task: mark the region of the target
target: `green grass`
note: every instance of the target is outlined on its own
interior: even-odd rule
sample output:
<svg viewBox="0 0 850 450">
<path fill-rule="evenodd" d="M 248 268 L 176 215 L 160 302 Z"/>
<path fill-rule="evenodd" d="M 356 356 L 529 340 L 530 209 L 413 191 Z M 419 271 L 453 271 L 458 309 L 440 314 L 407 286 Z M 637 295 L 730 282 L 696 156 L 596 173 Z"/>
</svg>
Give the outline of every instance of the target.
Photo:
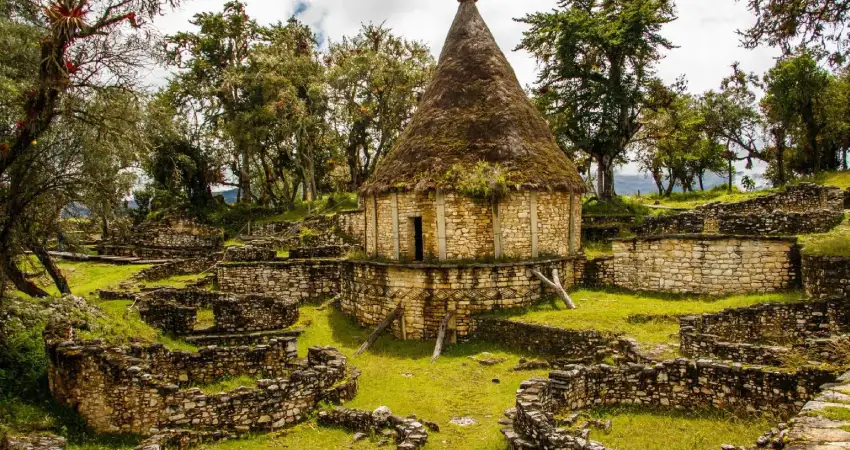
<svg viewBox="0 0 850 450">
<path fill-rule="evenodd" d="M 245 375 L 245 376 L 232 377 L 221 380 L 216 383 L 196 386 L 204 393 L 210 395 L 225 392 L 229 392 L 241 387 L 255 388 L 257 383 L 257 379 L 253 377 Z"/>
<path fill-rule="evenodd" d="M 199 281 L 208 274 L 191 274 L 189 275 L 185 275 L 175 276 L 164 279 L 151 282 L 146 282 L 144 283 L 146 287 L 163 287 L 184 288 Z"/>
<path fill-rule="evenodd" d="M 84 339 L 99 338 L 110 344 L 119 345 L 128 343 L 135 340 L 141 340 L 149 342 L 157 341 L 158 332 L 143 321 L 136 309 L 128 309 L 134 301 L 120 300 L 114 301 L 99 301 L 94 303 L 103 311 L 104 317 L 96 318 L 90 330 L 82 330 L 77 334 Z"/>
<path fill-rule="evenodd" d="M 207 308 L 200 308 L 197 312 L 195 327 L 196 330 L 201 330 L 210 328 L 214 326 L 215 322 L 215 318 L 213 309 Z"/>
<path fill-rule="evenodd" d="M 844 189 L 850 188 L 850 171 L 835 171 L 833 172 L 826 172 L 810 178 L 802 180 L 800 181 L 808 181 L 827 186 L 835 186 Z"/>
<path fill-rule="evenodd" d="M 838 421 L 843 421 L 850 422 L 850 408 L 846 408 L 831 406 L 822 409 L 816 410 L 811 410 L 806 412 L 806 415 L 826 418 L 827 419 Z"/>
<path fill-rule="evenodd" d="M 148 265 L 125 265 L 121 266 L 109 264 L 85 262 L 58 261 L 57 265 L 65 276 L 74 295 L 90 298 L 96 296 L 98 290 L 116 288 L 121 282 L 129 279 L 141 270 L 152 267 Z M 39 285 L 49 293 L 53 295 L 59 295 L 51 279 L 46 274 L 38 280 Z M 31 265 L 26 270 L 33 271 L 41 271 L 42 267 L 35 261 L 31 259 Z M 16 291 L 13 293 L 21 298 L 26 295 Z"/>
<path fill-rule="evenodd" d="M 226 240 L 224 244 L 225 247 L 232 247 L 237 246 L 242 247 L 240 246 L 244 246 L 247 244 L 245 242 L 237 238 L 231 238 L 233 239 Z"/>
<path fill-rule="evenodd" d="M 777 192 L 777 189 L 769 189 L 750 192 L 741 191 L 735 186 L 730 194 L 725 185 L 721 185 L 705 191 L 698 191 L 685 193 L 681 192 L 673 192 L 670 197 L 661 197 L 656 194 L 638 197 L 630 197 L 630 201 L 642 205 L 657 205 L 675 208 L 694 208 L 701 205 L 713 202 L 722 202 L 726 203 L 737 202 L 771 194 Z"/>
<path fill-rule="evenodd" d="M 778 293 L 774 294 L 730 296 L 718 299 L 669 295 L 627 293 L 613 290 L 598 290 L 582 289 L 570 294 L 577 305 L 577 310 L 568 310 L 561 299 L 542 302 L 525 311 L 505 311 L 499 314 L 521 322 L 539 324 L 569 329 L 591 329 L 623 334 L 645 344 L 677 343 L 679 326 L 677 321 L 664 316 L 678 316 L 714 312 L 728 308 L 743 307 L 765 302 L 783 302 L 798 301 L 802 296 L 800 292 Z M 659 320 L 653 320 L 643 323 L 634 323 L 628 319 L 634 315 L 662 316 Z"/>
<path fill-rule="evenodd" d="M 649 209 L 639 201 L 632 197 L 626 196 L 620 196 L 611 201 L 601 201 L 593 199 L 584 203 L 582 209 L 582 214 L 589 216 L 616 216 L 627 215 L 644 216 L 649 214 Z"/>
<path fill-rule="evenodd" d="M 194 353 L 198 352 L 199 348 L 196 346 L 177 337 L 162 334 L 157 337 L 157 342 L 162 343 L 165 347 L 171 351 L 181 351 L 185 352 Z"/>
<path fill-rule="evenodd" d="M 338 193 L 331 195 L 326 195 L 320 199 L 312 202 L 300 202 L 291 209 L 281 214 L 260 218 L 254 222 L 259 224 L 285 222 L 294 222 L 301 221 L 312 215 L 331 215 L 342 211 L 353 210 L 357 208 L 357 198 L 356 194 L 350 193 Z"/>
<path fill-rule="evenodd" d="M 585 254 L 588 259 L 593 259 L 604 256 L 608 256 L 613 255 L 613 247 L 611 242 L 582 242 L 582 248 Z"/>
<path fill-rule="evenodd" d="M 758 437 L 775 425 L 765 418 L 739 418 L 726 412 L 715 410 L 693 410 L 683 411 L 670 408 L 659 409 L 642 407 L 624 407 L 593 408 L 590 412 L 595 419 L 612 420 L 612 428 L 610 434 L 605 434 L 600 430 L 591 430 L 590 438 L 603 444 L 607 447 L 622 450 L 698 450 L 719 449 L 724 443 L 739 446 L 751 446 Z"/>
<path fill-rule="evenodd" d="M 827 233 L 800 236 L 800 243 L 803 247 L 801 251 L 805 254 L 823 256 L 837 256 L 850 257 L 850 216 L 839 226 Z"/>
</svg>

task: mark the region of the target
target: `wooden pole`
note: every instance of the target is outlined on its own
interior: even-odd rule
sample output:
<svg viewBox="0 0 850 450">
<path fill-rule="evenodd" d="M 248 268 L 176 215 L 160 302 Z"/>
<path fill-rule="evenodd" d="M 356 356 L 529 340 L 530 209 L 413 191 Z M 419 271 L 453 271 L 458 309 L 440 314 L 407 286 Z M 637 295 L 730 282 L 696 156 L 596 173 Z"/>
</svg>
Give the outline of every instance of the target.
<svg viewBox="0 0 850 450">
<path fill-rule="evenodd" d="M 565 302 L 569 309 L 576 309 L 576 306 L 560 282 L 557 269 L 553 269 L 552 280 L 547 279 L 539 270 L 532 270 L 531 273 L 545 284 L 556 292 Z"/>
<path fill-rule="evenodd" d="M 399 302 L 396 308 L 389 314 L 385 318 L 370 335 L 357 351 L 354 356 L 358 356 L 364 352 L 374 343 L 387 327 L 400 316 L 404 309 L 403 302 Z"/>
<path fill-rule="evenodd" d="M 437 340 L 433 354 L 431 360 L 432 364 L 438 359 L 442 351 L 444 343 L 449 322 L 454 315 L 454 312 L 448 312 L 442 321 L 439 329 L 438 334 Z"/>
</svg>

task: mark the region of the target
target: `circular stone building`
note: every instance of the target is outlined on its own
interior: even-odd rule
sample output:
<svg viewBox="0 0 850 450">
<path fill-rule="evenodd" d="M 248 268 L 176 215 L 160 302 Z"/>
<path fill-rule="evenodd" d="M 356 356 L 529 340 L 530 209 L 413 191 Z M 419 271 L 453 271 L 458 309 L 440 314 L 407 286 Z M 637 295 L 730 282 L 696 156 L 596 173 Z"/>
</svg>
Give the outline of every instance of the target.
<svg viewBox="0 0 850 450">
<path fill-rule="evenodd" d="M 545 120 L 526 96 L 514 72 L 479 13 L 474 0 L 461 0 L 459 10 L 450 30 L 434 76 L 411 123 L 360 191 L 364 200 L 367 260 L 345 262 L 342 276 L 342 309 L 365 325 L 375 325 L 401 304 L 405 315 L 392 326 L 395 336 L 412 339 L 433 338 L 447 314 L 451 336 L 464 336 L 470 331 L 470 315 L 478 311 L 526 306 L 542 297 L 544 287 L 530 271 L 536 269 L 549 276 L 557 269 L 566 288 L 575 282 L 577 267 L 573 264 L 580 248 L 581 200 L 584 183 L 570 160 L 560 150 Z"/>
</svg>

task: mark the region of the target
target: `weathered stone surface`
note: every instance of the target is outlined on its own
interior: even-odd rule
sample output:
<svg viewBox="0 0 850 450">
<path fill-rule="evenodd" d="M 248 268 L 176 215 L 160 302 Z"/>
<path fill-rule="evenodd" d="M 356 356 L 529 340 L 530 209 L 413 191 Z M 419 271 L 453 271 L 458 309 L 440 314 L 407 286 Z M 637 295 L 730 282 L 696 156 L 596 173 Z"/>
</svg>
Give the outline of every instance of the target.
<svg viewBox="0 0 850 450">
<path fill-rule="evenodd" d="M 813 298 L 824 298 L 831 297 L 850 298 L 850 257 L 832 257 L 808 255 L 802 255 L 802 274 L 804 287 L 807 295 Z"/>
<path fill-rule="evenodd" d="M 211 252 L 197 257 L 179 260 L 157 265 L 141 271 L 134 276 L 136 280 L 149 282 L 156 281 L 176 276 L 196 274 L 212 269 L 223 257 L 223 253 L 219 252 Z"/>
<path fill-rule="evenodd" d="M 10 436 L 3 437 L 0 441 L 0 450 L 64 450 L 66 447 L 66 440 L 61 437 L 50 435 L 28 436 Z"/>
<path fill-rule="evenodd" d="M 800 284 L 799 274 L 800 266 L 796 238 L 779 238 L 713 235 L 672 235 L 613 240 L 614 258 L 607 262 L 613 274 L 612 281 L 614 286 L 639 291 L 718 295 L 753 293 L 763 293 L 787 290 Z"/>
<path fill-rule="evenodd" d="M 276 259 L 276 252 L 274 249 L 250 245 L 246 245 L 242 246 L 233 246 L 226 249 L 223 261 L 228 262 L 245 262 L 268 261 L 272 261 Z"/>
<path fill-rule="evenodd" d="M 422 447 L 428 442 L 428 432 L 422 422 L 416 420 L 415 416 L 404 418 L 392 415 L 389 408 L 382 406 L 371 412 L 339 407 L 329 410 L 321 411 L 318 416 L 318 425 L 333 427 L 338 427 L 356 432 L 354 440 L 361 434 L 365 439 L 366 433 L 394 436 L 398 449 L 414 449 Z"/>
<path fill-rule="evenodd" d="M 501 344 L 511 348 L 553 356 L 562 359 L 589 363 L 600 362 L 606 357 L 613 353 L 613 346 L 617 336 L 607 333 L 590 330 L 572 330 L 518 322 L 500 318 L 483 316 L 472 318 L 472 337 Z"/>
<path fill-rule="evenodd" d="M 340 262 L 336 260 L 297 260 L 291 261 L 224 263 L 217 266 L 217 276 L 219 287 L 222 291 L 240 294 L 253 294 L 272 295 L 287 300 L 305 301 L 331 297 L 339 293 L 340 277 Z"/>
<path fill-rule="evenodd" d="M 175 221 L 168 220 L 160 222 L 147 222 L 132 230 L 125 235 L 116 236 L 98 245 L 98 253 L 102 255 L 131 256 L 149 258 L 187 258 L 207 256 L 211 253 L 219 252 L 223 249 L 224 235 L 221 229 L 203 226 L 189 221 Z"/>
<path fill-rule="evenodd" d="M 370 261 L 343 261 L 341 272 L 342 279 L 340 305 L 343 312 L 357 319 L 359 325 L 371 327 L 377 325 L 403 300 L 405 304 L 403 319 L 394 322 L 390 330 L 397 337 L 411 339 L 435 339 L 441 322 L 447 313 L 454 313 L 454 320 L 449 325 L 450 337 L 463 338 L 469 334 L 471 317 L 474 313 L 499 309 L 529 306 L 547 295 L 541 286 L 541 281 L 530 273 L 533 268 L 548 274 L 554 269 L 558 270 L 564 286 L 568 288 L 575 284 L 575 268 L 577 259 L 566 258 L 528 262 L 483 264 L 407 264 Z"/>
<path fill-rule="evenodd" d="M 49 360 L 48 375 L 51 392 L 59 404 L 76 409 L 94 431 L 105 433 L 155 434 L 158 430 L 189 428 L 195 431 L 224 431 L 242 433 L 273 430 L 302 420 L 321 401 L 338 402 L 350 399 L 356 392 L 359 372 L 348 369 L 346 358 L 334 348 L 310 347 L 306 363 L 298 361 L 295 338 L 270 342 L 268 346 L 225 348 L 208 347 L 195 354 L 168 351 L 157 345 L 147 347 L 111 348 L 96 342 L 61 342 L 48 332 L 46 339 Z M 193 383 L 207 383 L 219 380 L 224 376 L 244 375 L 269 375 L 277 378 L 258 381 L 255 388 L 240 388 L 228 393 L 206 395 L 196 388 L 185 388 Z"/>
</svg>

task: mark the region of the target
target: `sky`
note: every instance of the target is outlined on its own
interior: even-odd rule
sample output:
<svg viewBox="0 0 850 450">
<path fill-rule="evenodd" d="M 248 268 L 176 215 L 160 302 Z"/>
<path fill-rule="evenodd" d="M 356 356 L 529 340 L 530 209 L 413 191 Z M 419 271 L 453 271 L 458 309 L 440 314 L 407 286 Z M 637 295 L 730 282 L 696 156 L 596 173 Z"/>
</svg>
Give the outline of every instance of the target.
<svg viewBox="0 0 850 450">
<path fill-rule="evenodd" d="M 748 28 L 755 20 L 743 0 L 678 0 L 677 5 L 678 19 L 664 27 L 662 34 L 676 45 L 659 65 L 658 74 L 665 82 L 672 83 L 679 75 L 686 75 L 690 92 L 697 93 L 718 88 L 721 80 L 731 73 L 731 63 L 740 61 L 743 69 L 761 74 L 772 66 L 779 50 L 767 48 L 748 50 L 740 46 L 736 30 Z M 395 33 L 408 39 L 423 41 L 429 45 L 436 59 L 458 7 L 456 0 L 244 0 L 250 16 L 265 24 L 286 20 L 293 15 L 314 28 L 327 46 L 327 40 L 335 41 L 346 35 L 355 35 L 363 22 L 386 23 Z M 556 7 L 558 0 L 479 0 L 478 7 L 498 43 L 513 66 L 523 87 L 532 84 L 536 78 L 536 62 L 527 52 L 514 51 L 528 26 L 513 20 L 531 13 L 550 10 Z M 206 11 L 221 11 L 225 0 L 188 0 L 182 8 L 158 19 L 154 24 L 164 35 L 193 28 L 188 22 L 195 13 Z M 151 83 L 161 84 L 167 75 L 162 69 L 151 74 Z M 632 164 L 621 169 L 627 173 L 635 173 L 636 169 Z"/>
</svg>

